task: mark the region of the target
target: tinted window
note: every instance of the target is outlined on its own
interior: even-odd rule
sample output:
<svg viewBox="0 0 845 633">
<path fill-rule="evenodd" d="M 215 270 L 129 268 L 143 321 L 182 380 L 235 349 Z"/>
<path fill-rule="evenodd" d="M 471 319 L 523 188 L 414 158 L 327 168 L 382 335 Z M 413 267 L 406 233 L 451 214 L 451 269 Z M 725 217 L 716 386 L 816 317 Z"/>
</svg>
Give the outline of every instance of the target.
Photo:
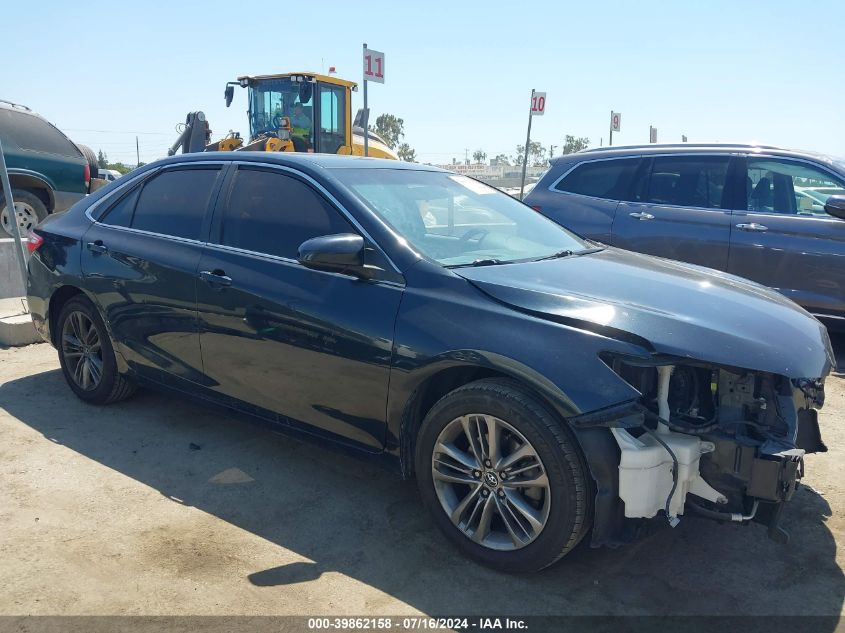
<svg viewBox="0 0 845 633">
<path fill-rule="evenodd" d="M 678 157 L 658 157 L 654 159 L 646 201 L 651 203 L 704 208 L 722 208 L 723 196 L 727 179 L 729 157 L 711 156 L 680 156 Z"/>
<path fill-rule="evenodd" d="M 353 232 L 351 225 L 316 191 L 298 179 L 276 172 L 241 168 L 238 172 L 228 199 L 223 219 L 220 242 L 225 245 L 293 259 L 297 257 L 299 247 L 304 241 L 318 236 Z"/>
<path fill-rule="evenodd" d="M 831 195 L 845 195 L 845 183 L 828 172 L 804 163 L 765 158 L 749 158 L 746 182 L 747 206 L 748 211 L 755 211 L 825 216 L 824 204 Z"/>
<path fill-rule="evenodd" d="M 110 225 L 127 227 L 131 226 L 132 216 L 140 191 L 138 186 L 135 190 L 122 198 L 106 212 L 105 216 L 102 220 L 102 222 Z"/>
<path fill-rule="evenodd" d="M 0 137 L 4 143 L 10 143 L 24 149 L 53 154 L 78 158 L 82 158 L 81 153 L 71 141 L 61 132 L 45 120 L 31 114 L 5 109 L 0 109 Z"/>
<path fill-rule="evenodd" d="M 601 198 L 618 199 L 624 199 L 626 195 L 631 179 L 639 161 L 638 157 L 629 159 L 607 160 L 584 163 L 578 166 L 563 178 L 554 188 L 559 191 Z"/>
<path fill-rule="evenodd" d="M 167 171 L 155 177 L 144 185 L 136 206 L 131 227 L 142 230 L 191 239 L 199 239 L 204 216 L 208 207 L 213 187 L 219 171 L 218 169 L 186 169 Z"/>
</svg>

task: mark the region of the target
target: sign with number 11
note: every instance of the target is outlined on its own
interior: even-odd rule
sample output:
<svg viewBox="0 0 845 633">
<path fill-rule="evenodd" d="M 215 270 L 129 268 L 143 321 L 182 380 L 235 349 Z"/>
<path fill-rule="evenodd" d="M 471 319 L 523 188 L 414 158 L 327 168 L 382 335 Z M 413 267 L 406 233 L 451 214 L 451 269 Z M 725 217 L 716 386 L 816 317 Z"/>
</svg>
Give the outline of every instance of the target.
<svg viewBox="0 0 845 633">
<path fill-rule="evenodd" d="M 384 53 L 365 48 L 363 59 L 363 75 L 365 80 L 380 83 L 385 83 L 385 58 Z"/>
</svg>

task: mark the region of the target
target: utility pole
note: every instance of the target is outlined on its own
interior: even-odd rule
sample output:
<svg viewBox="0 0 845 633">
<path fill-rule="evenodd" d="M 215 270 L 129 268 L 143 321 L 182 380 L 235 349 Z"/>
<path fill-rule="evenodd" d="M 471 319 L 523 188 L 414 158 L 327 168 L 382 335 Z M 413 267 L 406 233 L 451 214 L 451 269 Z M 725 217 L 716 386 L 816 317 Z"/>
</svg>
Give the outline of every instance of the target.
<svg viewBox="0 0 845 633">
<path fill-rule="evenodd" d="M 613 111 L 611 111 L 611 124 L 609 132 L 609 146 L 612 146 L 613 132 L 613 123 L 612 125 L 613 119 Z"/>
<path fill-rule="evenodd" d="M 139 141 L 137 134 L 136 137 L 136 156 L 137 162 L 136 167 L 140 167 Z"/>
<path fill-rule="evenodd" d="M 469 165 L 469 161 L 468 154 L 469 151 L 468 148 L 465 148 L 465 165 Z"/>
<path fill-rule="evenodd" d="M 553 145 L 550 145 L 549 152 L 549 162 L 550 162 L 554 154 L 554 149 L 557 147 Z"/>
</svg>

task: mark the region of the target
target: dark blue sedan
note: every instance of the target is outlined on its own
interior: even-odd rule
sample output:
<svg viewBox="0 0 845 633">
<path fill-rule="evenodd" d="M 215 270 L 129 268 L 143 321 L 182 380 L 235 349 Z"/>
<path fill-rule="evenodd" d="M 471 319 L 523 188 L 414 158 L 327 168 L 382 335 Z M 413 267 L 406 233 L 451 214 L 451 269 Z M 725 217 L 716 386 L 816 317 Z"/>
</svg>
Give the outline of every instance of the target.
<svg viewBox="0 0 845 633">
<path fill-rule="evenodd" d="M 512 198 L 469 178 L 414 164 L 360 158 L 232 152 L 173 157 L 139 169 L 41 224 L 30 236 L 29 303 L 37 330 L 56 347 L 69 388 L 82 400 L 103 405 L 130 396 L 139 384 L 189 394 L 260 417 L 284 431 L 300 432 L 382 460 L 418 481 L 423 501 L 447 537 L 472 559 L 508 571 L 536 570 L 552 564 L 588 535 L 592 546 L 625 542 L 648 520 L 678 522 L 687 512 L 736 523 L 761 522 L 779 539 L 781 510 L 796 488 L 805 454 L 824 450 L 816 415 L 833 358 L 826 330 L 813 317 L 783 296 L 758 285 L 710 270 L 610 248 L 574 235 Z"/>
</svg>

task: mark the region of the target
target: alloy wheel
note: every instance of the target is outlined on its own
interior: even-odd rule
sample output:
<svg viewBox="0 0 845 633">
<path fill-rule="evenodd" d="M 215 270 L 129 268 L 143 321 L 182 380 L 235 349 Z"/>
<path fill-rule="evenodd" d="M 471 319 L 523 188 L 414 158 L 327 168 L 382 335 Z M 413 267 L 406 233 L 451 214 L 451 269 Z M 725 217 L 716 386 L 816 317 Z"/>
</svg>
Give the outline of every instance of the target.
<svg viewBox="0 0 845 633">
<path fill-rule="evenodd" d="M 30 230 L 38 224 L 38 216 L 34 208 L 29 204 L 25 202 L 15 202 L 14 206 L 15 210 L 15 217 L 17 221 L 21 237 L 25 237 L 29 235 Z M 10 219 L 7 204 L 0 213 L 0 224 L 5 231 L 10 235 L 12 234 Z"/>
<path fill-rule="evenodd" d="M 93 391 L 98 387 L 102 379 L 103 367 L 103 360 L 100 336 L 92 320 L 85 314 L 79 311 L 75 311 L 68 314 L 63 326 L 61 344 L 62 352 L 68 371 L 76 385 L 84 391 Z"/>
<path fill-rule="evenodd" d="M 442 508 L 455 526 L 474 542 L 494 550 L 511 551 L 525 547 L 538 537 L 548 521 L 551 502 L 551 490 L 546 470 L 536 450 L 520 432 L 503 420 L 487 414 L 468 414 L 452 420 L 441 432 L 434 447 L 431 464 L 434 487 Z"/>
</svg>

